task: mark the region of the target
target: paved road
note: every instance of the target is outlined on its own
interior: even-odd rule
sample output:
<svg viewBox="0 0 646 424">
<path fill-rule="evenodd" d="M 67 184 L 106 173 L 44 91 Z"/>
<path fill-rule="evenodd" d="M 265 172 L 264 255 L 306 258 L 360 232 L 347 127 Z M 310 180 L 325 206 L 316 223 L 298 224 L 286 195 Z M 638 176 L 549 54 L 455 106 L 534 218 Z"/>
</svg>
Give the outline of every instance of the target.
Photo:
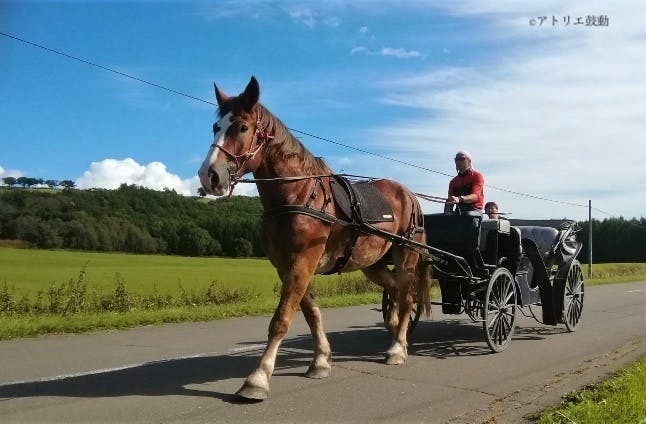
<svg viewBox="0 0 646 424">
<path fill-rule="evenodd" d="M 562 394 L 595 380 L 645 354 L 646 322 L 646 282 L 588 287 L 582 324 L 576 333 L 568 333 L 561 327 L 548 327 L 522 317 L 510 347 L 502 353 L 490 355 L 479 326 L 460 316 L 444 316 L 435 308 L 432 320 L 419 322 L 408 362 L 402 366 L 385 366 L 381 360 L 390 340 L 381 323 L 381 313 L 372 305 L 323 311 L 334 354 L 333 373 L 327 380 L 313 380 L 302 377 L 310 358 L 311 343 L 304 320 L 299 316 L 281 350 L 269 400 L 261 403 L 238 403 L 232 395 L 256 364 L 264 343 L 268 318 L 244 318 L 202 323 L 177 324 L 80 335 L 63 335 L 0 342 L 0 421 L 7 422 L 331 422 L 434 422 L 438 423 L 519 422 L 525 414 L 557 401 Z"/>
</svg>

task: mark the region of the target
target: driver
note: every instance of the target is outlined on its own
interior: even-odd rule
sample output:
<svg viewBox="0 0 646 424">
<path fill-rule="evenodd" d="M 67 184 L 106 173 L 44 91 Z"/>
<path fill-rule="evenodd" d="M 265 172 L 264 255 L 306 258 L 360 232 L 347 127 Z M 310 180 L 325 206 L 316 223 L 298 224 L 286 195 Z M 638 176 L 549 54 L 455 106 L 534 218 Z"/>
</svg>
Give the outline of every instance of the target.
<svg viewBox="0 0 646 424">
<path fill-rule="evenodd" d="M 463 215 L 481 216 L 484 202 L 484 195 L 483 190 L 484 182 L 484 178 L 482 174 L 472 168 L 471 157 L 470 153 L 462 150 L 457 152 L 454 158 L 457 174 L 449 183 L 448 195 L 443 212 L 448 215 L 455 213 Z"/>
</svg>

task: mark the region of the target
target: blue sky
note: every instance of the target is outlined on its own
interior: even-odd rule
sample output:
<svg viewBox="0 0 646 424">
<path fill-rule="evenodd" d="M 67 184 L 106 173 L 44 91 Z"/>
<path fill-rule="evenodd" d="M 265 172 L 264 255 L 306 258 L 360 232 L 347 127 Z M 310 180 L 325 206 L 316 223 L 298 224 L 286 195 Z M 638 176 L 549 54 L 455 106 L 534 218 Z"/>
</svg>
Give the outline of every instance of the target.
<svg viewBox="0 0 646 424">
<path fill-rule="evenodd" d="M 591 198 L 594 206 L 613 215 L 646 217 L 646 148 L 642 142 L 646 129 L 646 13 L 639 1 L 510 1 L 268 1 L 181 2 L 71 1 L 62 2 L 4 1 L 0 4 L 0 31 L 214 102 L 212 82 L 231 95 L 239 93 L 253 74 L 261 84 L 261 101 L 290 127 L 447 174 L 454 174 L 452 158 L 456 150 L 467 149 L 474 155 L 474 167 L 486 174 L 486 196 L 517 218 L 588 217 L 586 208 L 520 196 L 499 188 L 581 205 Z M 80 187 L 115 187 L 124 182 L 194 194 L 198 186 L 196 172 L 209 147 L 215 108 L 0 36 L 0 176 L 22 176 L 75 180 Z M 296 134 L 316 156 L 324 156 L 335 171 L 397 179 L 418 192 L 444 196 L 450 177 L 417 169 Z M 578 17 L 607 15 L 609 26 L 573 25 Z M 254 194 L 253 185 L 238 186 L 236 193 Z M 442 206 L 426 202 L 426 212 L 439 212 Z M 542 16 L 549 18 L 541 25 L 530 23 Z M 595 211 L 597 219 L 609 216 Z"/>
</svg>

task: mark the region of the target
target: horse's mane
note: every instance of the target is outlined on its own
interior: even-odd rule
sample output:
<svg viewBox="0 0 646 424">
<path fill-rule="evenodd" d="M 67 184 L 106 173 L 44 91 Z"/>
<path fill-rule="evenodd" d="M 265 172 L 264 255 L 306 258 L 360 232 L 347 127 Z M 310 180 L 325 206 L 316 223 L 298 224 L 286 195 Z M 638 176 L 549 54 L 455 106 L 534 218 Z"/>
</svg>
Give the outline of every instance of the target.
<svg viewBox="0 0 646 424">
<path fill-rule="evenodd" d="M 260 124 L 263 129 L 275 137 L 270 143 L 266 152 L 268 160 L 275 163 L 284 161 L 296 158 L 301 164 L 303 173 L 315 175 L 324 174 L 332 174 L 331 170 L 322 158 L 313 156 L 309 150 L 298 139 L 292 135 L 286 126 L 274 115 L 265 107 L 261 103 L 257 103 L 254 107 L 258 108 L 257 112 L 261 114 L 261 120 Z M 220 104 L 218 112 L 220 118 L 230 111 L 239 115 L 245 113 L 238 97 L 230 97 Z"/>
<path fill-rule="evenodd" d="M 261 125 L 271 134 L 275 136 L 272 144 L 274 148 L 268 149 L 267 154 L 269 155 L 268 160 L 272 161 L 285 160 L 295 158 L 302 163 L 303 171 L 310 174 L 332 174 L 331 170 L 322 158 L 313 156 L 311 152 L 304 146 L 302 142 L 292 135 L 285 125 L 265 107 L 258 103 L 257 105 L 262 115 Z"/>
</svg>

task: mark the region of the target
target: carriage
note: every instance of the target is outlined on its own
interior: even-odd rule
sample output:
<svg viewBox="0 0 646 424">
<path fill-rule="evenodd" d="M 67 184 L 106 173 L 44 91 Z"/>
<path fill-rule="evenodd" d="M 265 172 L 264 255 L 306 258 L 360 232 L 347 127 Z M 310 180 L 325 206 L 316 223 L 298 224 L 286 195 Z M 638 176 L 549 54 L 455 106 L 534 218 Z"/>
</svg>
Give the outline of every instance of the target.
<svg viewBox="0 0 646 424">
<path fill-rule="evenodd" d="M 537 321 L 550 325 L 564 324 L 568 331 L 575 331 L 581 318 L 584 296 L 584 283 L 581 265 L 576 257 L 581 249 L 581 243 L 576 240 L 577 223 L 567 220 L 491 220 L 476 216 L 467 216 L 435 214 L 425 216 L 425 227 L 429 254 L 428 260 L 432 261 L 434 276 L 439 282 L 442 298 L 440 305 L 444 314 L 466 314 L 474 322 L 482 323 L 484 338 L 493 352 L 500 352 L 507 347 L 514 333 L 517 308 L 527 309 Z M 385 319 L 394 302 L 385 290 L 382 299 L 382 309 Z M 410 335 L 419 321 L 419 306 L 410 314 L 408 331 Z"/>
</svg>

